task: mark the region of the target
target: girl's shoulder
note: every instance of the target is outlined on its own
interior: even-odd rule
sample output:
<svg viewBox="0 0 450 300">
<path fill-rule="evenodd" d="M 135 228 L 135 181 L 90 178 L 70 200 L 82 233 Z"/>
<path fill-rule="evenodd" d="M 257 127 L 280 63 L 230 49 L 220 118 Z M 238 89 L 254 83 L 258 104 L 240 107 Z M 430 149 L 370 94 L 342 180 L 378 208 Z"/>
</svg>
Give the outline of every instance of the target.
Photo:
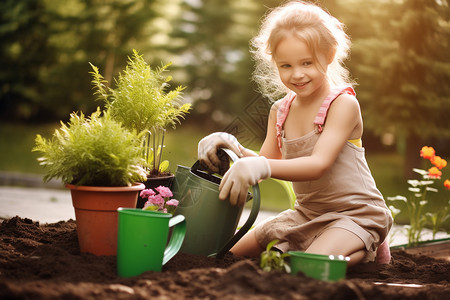
<svg viewBox="0 0 450 300">
<path fill-rule="evenodd" d="M 283 113 L 290 109 L 289 108 L 296 95 L 294 92 L 288 92 L 284 97 L 276 101 L 272 106 L 272 108 L 275 108 L 282 113 Z"/>
<path fill-rule="evenodd" d="M 337 102 L 342 102 L 356 104 L 359 106 L 359 104 L 356 98 L 356 94 L 354 90 L 351 86 L 341 86 L 339 87 L 335 87 L 330 90 L 330 92 L 326 98 L 322 103 L 319 114 L 320 113 L 326 115 L 326 113 L 330 107 L 332 103 Z M 339 98 L 339 101 L 335 101 L 338 100 Z"/>
<path fill-rule="evenodd" d="M 274 102 L 272 102 L 271 107 L 269 113 L 271 116 L 275 116 L 275 118 L 278 114 L 279 109 L 282 101 L 282 99 L 281 99 L 279 100 L 278 100 Z"/>
<path fill-rule="evenodd" d="M 343 93 L 336 97 L 336 99 L 331 106 L 328 114 L 333 120 L 336 116 L 340 121 L 344 118 L 348 118 L 350 120 L 358 120 L 361 116 L 361 111 L 359 103 L 355 96 L 355 95 Z"/>
<path fill-rule="evenodd" d="M 336 97 L 336 100 L 344 105 L 358 106 L 359 108 L 359 102 L 356 97 L 356 95 L 352 88 L 351 92 L 343 92 Z"/>
<path fill-rule="evenodd" d="M 275 110 L 279 109 L 280 106 L 283 100 L 284 99 L 280 99 L 273 102 L 272 103 L 272 104 L 271 108 L 273 109 L 277 109 Z"/>
<path fill-rule="evenodd" d="M 337 86 L 330 89 L 330 92 L 326 100 L 324 101 L 331 100 L 332 102 L 332 99 L 337 98 L 343 95 L 347 95 L 351 96 L 356 97 L 356 93 L 353 87 L 344 85 L 342 86 Z"/>
</svg>

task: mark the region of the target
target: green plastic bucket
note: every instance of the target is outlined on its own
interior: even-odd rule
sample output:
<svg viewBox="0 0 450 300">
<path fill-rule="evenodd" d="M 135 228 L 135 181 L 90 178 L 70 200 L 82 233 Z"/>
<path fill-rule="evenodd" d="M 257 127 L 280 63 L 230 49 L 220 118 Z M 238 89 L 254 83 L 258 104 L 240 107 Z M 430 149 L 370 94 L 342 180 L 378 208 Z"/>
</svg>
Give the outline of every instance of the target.
<svg viewBox="0 0 450 300">
<path fill-rule="evenodd" d="M 132 208 L 118 208 L 118 232 L 117 255 L 117 272 L 119 276 L 124 277 L 136 276 L 148 271 L 161 271 L 163 265 L 176 255 L 180 248 L 184 238 L 186 229 L 184 216 L 172 216 L 171 214 Z M 171 228 L 171 234 L 168 233 Z"/>
<path fill-rule="evenodd" d="M 347 264 L 350 258 L 341 255 L 337 256 L 331 255 L 324 255 L 301 252 L 302 251 L 289 251 L 290 257 L 291 274 L 295 275 L 300 272 L 304 273 L 308 277 L 326 281 L 336 281 L 345 278 L 347 268 Z"/>
<path fill-rule="evenodd" d="M 219 258 L 223 257 L 240 238 L 250 229 L 257 217 L 260 205 L 260 193 L 258 184 L 252 187 L 252 196 L 249 192 L 248 201 L 253 197 L 253 201 L 251 211 L 247 220 L 243 226 L 236 232 L 237 227 L 243 210 L 243 206 L 232 206 L 228 200 L 219 200 L 219 186 L 221 178 L 198 169 L 200 163 L 197 161 L 192 168 L 179 166 L 176 171 L 172 187 L 173 194 L 175 199 L 179 200 L 179 204 L 174 215 L 183 215 L 186 220 L 186 235 L 182 246 L 180 252 L 206 256 L 215 256 Z M 234 161 L 238 158 L 231 150 L 223 149 Z"/>
</svg>

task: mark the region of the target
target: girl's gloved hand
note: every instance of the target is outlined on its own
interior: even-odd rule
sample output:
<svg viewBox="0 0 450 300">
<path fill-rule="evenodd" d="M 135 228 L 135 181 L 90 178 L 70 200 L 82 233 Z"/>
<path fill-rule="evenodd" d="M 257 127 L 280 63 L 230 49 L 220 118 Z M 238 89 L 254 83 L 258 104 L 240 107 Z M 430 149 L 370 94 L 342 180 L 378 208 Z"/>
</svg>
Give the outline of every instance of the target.
<svg viewBox="0 0 450 300">
<path fill-rule="evenodd" d="M 255 185 L 261 179 L 265 179 L 271 177 L 271 169 L 268 160 L 262 156 L 257 156 L 255 157 L 245 157 L 240 159 L 232 165 L 230 169 L 226 172 L 221 182 L 219 189 L 219 199 L 224 200 L 229 196 L 229 200 L 232 205 L 244 205 L 246 200 L 249 187 Z"/>
<path fill-rule="evenodd" d="M 198 144 L 198 160 L 204 165 L 211 171 L 216 173 L 219 172 L 219 167 L 221 163 L 220 159 L 217 155 L 217 150 L 220 148 L 226 148 L 232 150 L 238 157 L 242 157 L 242 154 L 240 148 L 243 148 L 234 136 L 225 132 L 215 132 L 203 138 Z"/>
</svg>

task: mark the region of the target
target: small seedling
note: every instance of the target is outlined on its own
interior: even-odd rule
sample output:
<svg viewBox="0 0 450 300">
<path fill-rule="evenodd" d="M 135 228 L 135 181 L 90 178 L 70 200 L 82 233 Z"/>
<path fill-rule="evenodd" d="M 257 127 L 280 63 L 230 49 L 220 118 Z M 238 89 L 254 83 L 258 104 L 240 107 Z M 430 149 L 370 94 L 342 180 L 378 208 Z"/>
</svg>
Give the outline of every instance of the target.
<svg viewBox="0 0 450 300">
<path fill-rule="evenodd" d="M 272 247 L 280 241 L 274 240 L 267 245 L 266 250 L 261 253 L 260 262 L 260 266 L 264 271 L 269 272 L 273 270 L 282 271 L 287 272 L 285 273 L 290 273 L 290 268 L 289 264 L 284 259 L 290 255 L 287 253 L 281 253 L 276 250 L 272 250 Z"/>
</svg>

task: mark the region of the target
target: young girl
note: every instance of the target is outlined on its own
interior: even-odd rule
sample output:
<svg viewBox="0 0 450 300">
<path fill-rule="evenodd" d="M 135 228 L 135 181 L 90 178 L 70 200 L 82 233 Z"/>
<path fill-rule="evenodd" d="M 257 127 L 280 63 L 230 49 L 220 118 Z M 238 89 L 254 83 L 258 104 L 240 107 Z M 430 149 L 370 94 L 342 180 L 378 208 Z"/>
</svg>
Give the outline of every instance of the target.
<svg viewBox="0 0 450 300">
<path fill-rule="evenodd" d="M 270 241 L 278 239 L 277 249 L 282 251 L 297 250 L 319 254 L 350 255 L 350 266 L 362 261 L 374 261 L 377 249 L 386 237 L 392 224 L 391 214 L 375 184 L 365 160 L 361 139 L 364 130 L 359 106 L 346 69 L 342 66 L 342 62 L 347 56 L 350 43 L 341 23 L 317 6 L 300 1 L 292 1 L 271 11 L 264 19 L 259 33 L 253 40 L 253 54 L 257 64 L 254 76 L 264 94 L 270 97 L 282 91 L 286 96 L 274 104 L 270 112 L 266 137 L 258 155 L 240 145 L 234 136 L 226 133 L 214 133 L 199 141 L 199 159 L 213 171 L 217 171 L 220 162 L 216 154 L 218 147 L 228 147 L 241 157 L 225 174 L 220 185 L 220 199 L 228 199 L 233 204 L 244 205 L 248 188 L 261 180 L 271 177 L 292 182 L 297 198 L 294 210 L 288 210 L 259 224 L 245 235 L 231 250 L 235 255 L 251 256 L 259 255 Z M 386 264 L 390 258 L 389 247 L 385 243 L 377 260 Z"/>
</svg>

